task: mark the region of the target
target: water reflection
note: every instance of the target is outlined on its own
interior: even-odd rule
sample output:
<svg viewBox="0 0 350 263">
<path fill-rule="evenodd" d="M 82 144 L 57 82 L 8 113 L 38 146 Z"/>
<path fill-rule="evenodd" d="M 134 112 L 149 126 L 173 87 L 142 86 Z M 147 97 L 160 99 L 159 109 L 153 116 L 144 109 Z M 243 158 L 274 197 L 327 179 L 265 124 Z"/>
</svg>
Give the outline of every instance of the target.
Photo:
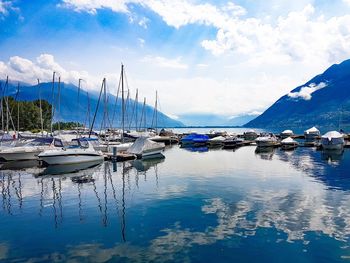
<svg viewBox="0 0 350 263">
<path fill-rule="evenodd" d="M 266 160 L 272 160 L 273 158 L 273 156 L 276 150 L 276 148 L 272 147 L 256 147 L 255 152 L 256 155 L 260 156 L 261 159 Z"/>
<path fill-rule="evenodd" d="M 43 241 L 52 238 L 50 228 L 54 229 L 58 239 L 67 239 L 63 246 L 51 246 L 40 256 L 25 248 L 16 255 L 4 255 L 12 259 L 25 258 L 34 261 L 51 259 L 57 257 L 65 261 L 89 261 L 100 262 L 124 260 L 133 262 L 206 261 L 206 251 L 215 248 L 219 251 L 218 261 L 231 261 L 235 255 L 249 255 L 258 244 L 277 250 L 292 246 L 290 253 L 301 257 L 315 246 L 320 251 L 331 254 L 332 259 L 345 253 L 342 248 L 349 244 L 350 228 L 350 172 L 349 152 L 345 152 L 335 165 L 329 164 L 323 153 L 309 148 L 300 148 L 290 153 L 273 148 L 266 151 L 254 151 L 252 146 L 233 152 L 221 151 L 204 154 L 194 154 L 181 150 L 170 150 L 166 159 L 137 160 L 123 163 L 104 163 L 85 170 L 68 169 L 60 172 L 43 172 L 35 178 L 25 171 L 0 171 L 2 210 L 0 217 L 0 260 L 2 242 L 7 241 L 13 246 L 19 241 L 5 231 L 8 227 L 27 231 L 17 222 L 24 217 Z M 205 171 L 209 161 L 218 170 Z M 320 258 L 308 253 L 309 258 Z M 284 243 L 284 248 L 279 247 L 278 243 Z M 288 255 L 288 250 L 282 250 L 283 254 Z M 39 231 L 42 226 L 49 230 Z M 235 253 L 226 253 L 236 248 Z M 293 255 L 289 262 L 296 261 Z M 293 243 L 301 244 L 293 247 Z"/>
</svg>

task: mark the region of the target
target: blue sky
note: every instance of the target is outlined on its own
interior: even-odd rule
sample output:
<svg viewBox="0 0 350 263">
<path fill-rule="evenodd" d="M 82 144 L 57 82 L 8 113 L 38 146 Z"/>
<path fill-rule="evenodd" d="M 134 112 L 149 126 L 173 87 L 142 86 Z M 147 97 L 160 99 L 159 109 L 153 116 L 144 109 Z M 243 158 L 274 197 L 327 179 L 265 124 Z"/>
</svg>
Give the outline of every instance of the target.
<svg viewBox="0 0 350 263">
<path fill-rule="evenodd" d="M 238 0 L 234 1 L 164 0 L 62 0 L 50 1 L 0 0 L 0 78 L 8 75 L 13 79 L 32 82 L 38 77 L 44 81 L 49 81 L 52 70 L 59 71 L 64 81 L 76 83 L 80 77 L 85 79 L 85 88 L 97 90 L 103 77 L 107 77 L 109 90 L 114 93 L 121 62 L 125 64 L 132 93 L 138 88 L 142 96 L 146 96 L 150 102 L 154 99 L 155 90 L 159 91 L 163 111 L 172 117 L 187 114 L 216 114 L 228 117 L 264 110 L 277 99 L 295 87 L 302 84 L 331 65 L 350 58 L 350 0 L 319 1 L 313 0 L 288 1 L 284 0 Z"/>
</svg>

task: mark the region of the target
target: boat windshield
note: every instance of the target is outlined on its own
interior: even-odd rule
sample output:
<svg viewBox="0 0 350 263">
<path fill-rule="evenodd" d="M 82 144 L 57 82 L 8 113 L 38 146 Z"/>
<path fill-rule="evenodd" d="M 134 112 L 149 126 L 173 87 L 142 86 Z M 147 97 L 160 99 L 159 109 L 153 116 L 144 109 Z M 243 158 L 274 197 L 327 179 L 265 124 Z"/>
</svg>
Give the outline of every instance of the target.
<svg viewBox="0 0 350 263">
<path fill-rule="evenodd" d="M 89 146 L 89 144 L 87 140 L 81 139 L 73 139 L 69 147 L 70 148 L 77 148 L 79 147 L 84 148 L 88 148 Z"/>
</svg>

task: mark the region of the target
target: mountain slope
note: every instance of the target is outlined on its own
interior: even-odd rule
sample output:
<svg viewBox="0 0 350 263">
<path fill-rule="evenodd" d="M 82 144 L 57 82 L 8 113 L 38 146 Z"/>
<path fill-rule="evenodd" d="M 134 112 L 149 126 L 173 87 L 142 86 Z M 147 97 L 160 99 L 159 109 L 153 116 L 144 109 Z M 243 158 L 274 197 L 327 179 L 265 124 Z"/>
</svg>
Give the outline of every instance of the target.
<svg viewBox="0 0 350 263">
<path fill-rule="evenodd" d="M 79 94 L 79 106 L 78 103 L 78 88 L 71 84 L 67 84 L 63 83 L 61 86 L 60 101 L 61 103 L 56 108 L 54 116 L 54 121 L 74 121 L 89 125 L 88 118 L 88 97 L 86 91 L 81 90 Z M 42 98 L 52 104 L 52 83 L 41 83 L 39 87 L 21 83 L 20 87 L 20 91 L 18 96 L 18 100 L 29 101 L 39 99 L 39 89 Z M 115 105 L 116 97 L 108 93 L 108 114 L 109 122 L 112 123 L 113 116 L 114 114 L 113 127 L 121 127 L 121 99 L 119 99 Z M 134 100 L 130 100 L 126 105 L 125 126 L 127 129 L 132 119 L 132 128 L 136 125 L 135 120 L 136 110 L 138 117 L 138 125 L 140 125 L 140 121 L 143 103 L 138 103 L 134 111 Z M 158 127 L 180 127 L 185 126 L 180 122 L 173 119 L 158 111 Z M 99 93 L 95 92 L 89 92 L 90 106 L 90 121 L 92 121 L 97 105 Z M 154 108 L 148 105 L 145 108 L 146 124 L 147 128 L 152 126 L 152 120 L 154 112 Z M 100 127 L 103 117 L 103 101 L 101 100 L 96 117 L 96 121 L 94 126 L 96 129 Z M 11 82 L 6 94 L 15 97 L 17 90 L 17 83 Z M 55 105 L 58 105 L 57 86 L 56 82 L 54 97 Z M 0 81 L 2 83 L 2 87 L 4 87 L 4 81 Z M 153 128 L 155 125 L 155 121 L 153 121 Z"/>
<path fill-rule="evenodd" d="M 350 60 L 346 60 L 340 64 L 333 65 L 322 74 L 318 75 L 303 85 L 296 88 L 289 93 L 278 100 L 262 114 L 253 120 L 247 123 L 244 127 L 269 128 L 291 128 L 298 129 L 307 128 L 313 126 L 336 129 L 341 128 L 346 129 L 350 129 Z"/>
</svg>

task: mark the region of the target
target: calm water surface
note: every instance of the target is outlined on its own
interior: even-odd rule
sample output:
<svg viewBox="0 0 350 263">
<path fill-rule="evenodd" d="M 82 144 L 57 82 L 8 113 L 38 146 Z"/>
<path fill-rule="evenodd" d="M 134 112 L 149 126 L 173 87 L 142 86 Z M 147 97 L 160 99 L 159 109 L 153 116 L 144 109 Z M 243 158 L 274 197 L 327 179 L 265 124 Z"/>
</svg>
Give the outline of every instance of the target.
<svg viewBox="0 0 350 263">
<path fill-rule="evenodd" d="M 256 152 L 254 147 L 245 147 L 234 151 L 197 149 L 180 149 L 177 145 L 164 151 L 166 158 L 161 160 L 125 162 L 114 165 L 108 162 L 92 168 L 74 173 L 69 173 L 69 168 L 61 169 L 24 168 L 33 164 L 26 162 L 21 163 L 21 170 L 12 170 L 11 164 L 6 164 L 0 174 L 1 197 L 0 208 L 0 262 L 137 262 L 286 262 L 350 262 L 350 151 L 346 150 L 343 154 L 325 154 L 310 148 L 300 148 L 293 152 L 284 152 L 278 149 L 268 152 Z"/>
</svg>

